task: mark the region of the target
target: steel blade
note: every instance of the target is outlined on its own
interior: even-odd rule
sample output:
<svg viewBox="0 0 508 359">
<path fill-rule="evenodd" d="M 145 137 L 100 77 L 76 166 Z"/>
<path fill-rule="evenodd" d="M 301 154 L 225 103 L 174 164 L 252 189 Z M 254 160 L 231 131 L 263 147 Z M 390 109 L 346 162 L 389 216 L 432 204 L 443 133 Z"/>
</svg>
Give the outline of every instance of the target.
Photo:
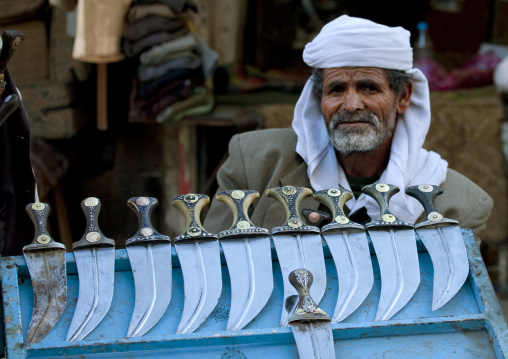
<svg viewBox="0 0 508 359">
<path fill-rule="evenodd" d="M 127 337 L 135 337 L 142 336 L 156 324 L 165 312 L 169 304 L 171 298 L 172 282 L 171 243 L 162 243 L 150 245 L 132 245 L 126 247 L 131 265 L 135 286 L 135 305 L 128 331 Z"/>
<path fill-rule="evenodd" d="M 67 341 L 71 341 L 82 340 L 96 327 L 106 314 L 111 304 L 114 286 L 114 269 L 115 251 L 114 247 L 92 247 L 76 250 L 74 250 L 79 279 L 79 293 L 76 308 L 69 330 L 67 337 Z"/>
<path fill-rule="evenodd" d="M 290 323 L 291 328 L 297 345 L 299 356 L 300 358 L 321 359 L 335 358 L 335 353 L 332 329 L 330 322 L 321 322 L 317 321 L 306 323 L 298 322 Z"/>
<path fill-rule="evenodd" d="M 231 307 L 227 326 L 227 330 L 240 330 L 250 322 L 263 309 L 270 297 L 273 289 L 273 278 L 272 263 L 270 245 L 270 238 L 266 236 L 262 237 L 246 238 L 238 240 L 226 240 L 221 243 L 226 260 L 231 281 Z"/>
<path fill-rule="evenodd" d="M 444 226 L 446 227 L 428 228 L 423 228 L 415 230 L 420 236 L 431 258 L 434 269 L 432 311 L 437 310 L 449 301 L 460 289 L 468 277 L 469 269 L 469 262 L 466 249 L 459 226 Z"/>
<path fill-rule="evenodd" d="M 337 302 L 334 314 L 332 318 L 332 323 L 336 323 L 341 321 L 347 317 L 357 309 L 365 299 L 370 292 L 374 282 L 374 278 L 370 253 L 367 236 L 365 232 L 348 232 L 344 231 L 340 233 L 331 233 L 323 235 L 336 265 L 339 285 L 339 290 Z"/>
<path fill-rule="evenodd" d="M 378 308 L 375 319 L 377 321 L 384 320 L 388 320 L 407 304 L 418 288 L 420 281 L 420 274 L 418 257 L 415 238 L 415 233 L 413 229 L 405 229 L 395 230 L 391 229 L 379 230 L 370 229 L 369 231 L 379 264 L 381 275 L 381 293 Z"/>
<path fill-rule="evenodd" d="M 59 319 L 66 305 L 67 291 L 67 283 L 65 253 L 65 248 L 59 249 L 58 248 L 41 251 L 24 251 L 24 255 L 31 278 L 34 295 L 33 311 L 26 339 L 27 343 L 37 343 L 45 337 L 53 327 Z"/>
<path fill-rule="evenodd" d="M 181 320 L 176 331 L 177 334 L 191 333 L 195 330 L 203 323 L 213 310 L 217 304 L 221 293 L 222 287 L 221 266 L 220 259 L 219 242 L 215 240 L 213 241 L 196 241 L 193 243 L 175 243 L 175 248 L 177 252 L 182 270 L 184 282 L 184 306 Z"/>
<path fill-rule="evenodd" d="M 307 234 L 303 235 L 293 234 L 276 234 L 273 238 L 282 274 L 284 291 L 284 298 L 280 326 L 284 327 L 288 326 L 288 320 L 294 311 L 297 304 L 298 294 L 295 288 L 289 282 L 288 277 L 290 272 L 298 268 L 306 269 L 314 274 L 314 283 L 310 290 L 310 294 L 318 305 L 326 290 L 326 273 L 321 238 L 321 234 Z"/>
</svg>

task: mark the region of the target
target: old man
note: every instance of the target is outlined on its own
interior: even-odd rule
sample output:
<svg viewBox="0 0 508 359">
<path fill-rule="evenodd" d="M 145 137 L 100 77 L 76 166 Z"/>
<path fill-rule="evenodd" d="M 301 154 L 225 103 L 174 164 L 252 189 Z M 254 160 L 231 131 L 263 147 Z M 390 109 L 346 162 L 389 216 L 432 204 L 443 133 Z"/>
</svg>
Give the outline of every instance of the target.
<svg viewBox="0 0 508 359">
<path fill-rule="evenodd" d="M 409 32 L 400 27 L 389 27 L 366 20 L 343 15 L 327 24 L 311 43 L 306 45 L 303 55 L 304 62 L 313 68 L 313 74 L 307 82 L 295 107 L 292 129 L 274 129 L 255 131 L 234 136 L 229 143 L 229 157 L 217 174 L 219 191 L 231 189 L 249 189 L 258 191 L 261 195 L 250 214 L 252 223 L 270 229 L 285 222 L 285 213 L 278 201 L 265 195 L 265 189 L 290 185 L 310 188 L 314 191 L 342 186 L 353 191 L 356 197 L 346 203 L 349 216 L 352 220 L 362 223 L 379 218 L 379 208 L 373 199 L 360 192 L 363 186 L 377 182 L 394 184 L 402 190 L 391 199 L 390 206 L 393 213 L 400 218 L 415 223 L 423 218 L 423 207 L 413 198 L 406 195 L 403 190 L 409 186 L 425 184 L 441 185 L 444 193 L 436 198 L 436 207 L 446 217 L 458 220 L 461 226 L 479 231 L 484 228 L 493 206 L 492 198 L 478 186 L 454 170 L 436 153 L 422 148 L 431 120 L 428 83 L 424 75 L 412 66 L 412 52 Z M 223 203 L 213 200 L 203 226 L 213 233 L 231 227 L 232 216 Z M 314 198 L 306 198 L 301 206 L 313 210 L 322 209 Z"/>
</svg>

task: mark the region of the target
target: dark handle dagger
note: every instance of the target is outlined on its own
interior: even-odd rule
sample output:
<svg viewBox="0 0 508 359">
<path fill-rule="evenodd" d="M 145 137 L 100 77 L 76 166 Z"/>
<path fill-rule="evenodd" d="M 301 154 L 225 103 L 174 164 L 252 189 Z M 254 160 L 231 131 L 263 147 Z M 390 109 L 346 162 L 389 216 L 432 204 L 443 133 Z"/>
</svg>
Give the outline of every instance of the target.
<svg viewBox="0 0 508 359">
<path fill-rule="evenodd" d="M 333 220 L 330 224 L 323 226 L 322 232 L 328 231 L 334 229 L 353 229 L 364 230 L 363 226 L 350 220 L 344 213 L 343 209 L 345 203 L 353 197 L 353 193 L 340 186 L 339 188 L 327 189 L 318 191 L 314 194 L 314 198 L 328 207 L 331 211 Z"/>
<path fill-rule="evenodd" d="M 103 234 L 98 225 L 98 217 L 101 206 L 101 201 L 95 197 L 91 197 L 84 199 L 81 203 L 81 207 L 84 213 L 87 223 L 86 229 L 81 239 L 73 244 L 73 250 L 94 247 L 115 247 L 115 243 L 114 240 L 108 238 Z"/>
<path fill-rule="evenodd" d="M 389 209 L 389 202 L 392 196 L 400 191 L 398 187 L 394 185 L 381 183 L 368 185 L 362 188 L 362 192 L 371 197 L 377 202 L 380 208 L 380 215 L 381 219 L 370 222 L 365 225 L 366 228 L 378 227 L 403 227 L 414 228 L 414 226 L 409 222 L 397 218 Z"/>
<path fill-rule="evenodd" d="M 251 221 L 248 215 L 248 209 L 255 199 L 259 198 L 259 192 L 252 190 L 229 190 L 221 192 L 216 195 L 216 198 L 227 205 L 233 213 L 233 221 L 232 225 L 229 229 L 219 233 L 219 239 L 228 239 L 241 238 L 264 235 L 269 235 L 269 230 L 255 226 Z"/>
<path fill-rule="evenodd" d="M 310 290 L 313 280 L 313 276 L 311 272 L 302 268 L 300 268 L 293 271 L 289 274 L 289 281 L 297 291 L 299 296 L 299 300 L 294 313 L 289 319 L 289 323 L 300 321 L 306 322 L 325 321 L 330 322 L 331 320 L 330 316 L 319 308 L 310 295 Z"/>
<path fill-rule="evenodd" d="M 299 208 L 302 200 L 312 194 L 312 190 L 307 188 L 291 186 L 285 186 L 283 187 L 273 188 L 266 191 L 267 196 L 277 199 L 283 206 L 286 212 L 286 223 L 282 226 L 273 228 L 272 234 L 281 233 L 304 233 L 308 232 L 315 233 L 319 233 L 320 231 L 318 227 L 304 224 L 299 214 Z"/>
<path fill-rule="evenodd" d="M 6 83 L 4 80 L 4 74 L 8 63 L 13 54 L 22 42 L 24 38 L 24 33 L 14 30 L 6 30 L 2 32 L 2 49 L 0 53 L 0 94 L 2 94 L 6 87 Z"/>
<path fill-rule="evenodd" d="M 201 224 L 200 217 L 201 211 L 210 201 L 208 196 L 200 194 L 194 194 L 187 194 L 178 196 L 173 199 L 173 205 L 181 210 L 186 219 L 186 231 L 182 234 L 174 238 L 175 243 L 180 241 L 193 242 L 197 240 L 214 240 L 218 239 L 218 235 L 206 231 Z"/>
<path fill-rule="evenodd" d="M 47 204 L 38 202 L 36 203 L 31 203 L 26 206 L 25 209 L 34 224 L 35 230 L 35 235 L 33 240 L 31 244 L 24 247 L 22 251 L 33 251 L 51 249 L 49 248 L 65 249 L 64 244 L 55 241 L 49 234 L 46 227 L 47 219 L 49 215 L 50 211 L 50 206 Z"/>
<path fill-rule="evenodd" d="M 127 204 L 137 215 L 139 222 L 139 228 L 136 234 L 125 242 L 125 246 L 134 245 L 141 245 L 163 243 L 171 242 L 170 237 L 161 234 L 153 228 L 150 218 L 154 208 L 158 205 L 157 199 L 152 197 L 133 197 L 128 200 Z"/>
<path fill-rule="evenodd" d="M 443 191 L 439 186 L 424 184 L 425 185 L 412 186 L 405 189 L 406 194 L 418 200 L 424 208 L 427 220 L 416 225 L 415 228 L 428 227 L 434 227 L 438 226 L 441 227 L 451 225 L 458 225 L 457 221 L 443 217 L 443 215 L 438 212 L 434 204 L 435 198 L 443 193 Z"/>
</svg>

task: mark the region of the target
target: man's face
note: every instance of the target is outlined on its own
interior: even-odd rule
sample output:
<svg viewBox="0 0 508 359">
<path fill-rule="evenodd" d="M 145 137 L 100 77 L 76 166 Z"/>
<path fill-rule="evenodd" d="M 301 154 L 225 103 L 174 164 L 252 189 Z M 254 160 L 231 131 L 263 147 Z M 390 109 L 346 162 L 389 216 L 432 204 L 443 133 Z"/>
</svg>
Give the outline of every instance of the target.
<svg viewBox="0 0 508 359">
<path fill-rule="evenodd" d="M 398 104 L 398 98 L 390 87 L 385 69 L 360 67 L 336 68 L 324 69 L 323 78 L 323 93 L 321 103 L 321 109 L 329 130 L 331 141 L 337 151 L 346 154 L 354 152 L 370 152 L 386 141 L 390 141 L 393 135 L 396 126 L 397 114 L 401 113 Z"/>
</svg>

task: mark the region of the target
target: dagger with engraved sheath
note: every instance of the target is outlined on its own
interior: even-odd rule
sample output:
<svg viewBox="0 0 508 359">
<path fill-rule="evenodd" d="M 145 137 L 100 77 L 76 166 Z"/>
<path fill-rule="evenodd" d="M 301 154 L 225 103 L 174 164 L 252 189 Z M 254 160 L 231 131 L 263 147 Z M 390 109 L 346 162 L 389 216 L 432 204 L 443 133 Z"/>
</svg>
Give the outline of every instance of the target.
<svg viewBox="0 0 508 359">
<path fill-rule="evenodd" d="M 150 215 L 158 203 L 157 199 L 150 197 L 134 197 L 129 199 L 128 206 L 134 210 L 139 220 L 139 230 L 134 236 L 127 240 L 125 244 L 132 270 L 135 287 L 135 305 L 128 331 L 127 337 L 138 337 L 143 335 L 157 323 L 165 312 L 171 299 L 172 279 L 171 241 L 169 237 L 158 233 L 153 227 L 150 220 Z"/>
<path fill-rule="evenodd" d="M 332 214 L 332 222 L 322 227 L 321 232 L 334 260 L 336 266 L 339 285 L 339 292 L 334 314 L 332 318 L 332 324 L 342 321 L 357 309 L 365 299 L 371 290 L 374 282 L 374 277 L 367 235 L 364 226 L 350 220 L 343 214 L 343 206 L 349 199 L 353 198 L 353 193 L 340 186 L 340 188 L 317 191 L 313 196 L 329 208 Z"/>
<path fill-rule="evenodd" d="M 269 299 L 273 289 L 273 274 L 269 230 L 257 227 L 248 218 L 248 208 L 255 199 L 259 197 L 259 193 L 251 190 L 230 190 L 217 193 L 217 199 L 227 204 L 232 211 L 234 220 L 230 229 L 220 232 L 219 237 L 228 268 L 231 280 L 231 307 L 227 326 L 227 330 L 240 330 L 256 317 L 266 304 Z"/>
<path fill-rule="evenodd" d="M 67 341 L 76 341 L 84 339 L 100 322 L 108 311 L 113 297 L 114 285 L 115 242 L 104 235 L 98 225 L 98 216 L 101 206 L 100 199 L 90 196 L 81 202 L 81 207 L 85 215 L 87 223 L 86 229 L 81 239 L 73 244 L 73 250 L 77 266 L 79 282 L 79 291 L 77 303 L 67 336 Z"/>
<path fill-rule="evenodd" d="M 433 185 L 421 185 L 408 187 L 405 192 L 409 195 L 417 199 L 423 206 L 425 210 L 427 220 L 421 223 L 415 225 L 415 229 L 427 249 L 432 261 L 434 269 L 432 311 L 437 310 L 449 301 L 460 289 L 468 277 L 469 271 L 469 262 L 465 245 L 460 228 L 457 221 L 443 217 L 436 209 L 434 205 L 434 200 L 436 196 L 442 194 L 442 190 L 439 186 Z"/>
<path fill-rule="evenodd" d="M 414 227 L 411 223 L 397 218 L 390 210 L 388 204 L 391 197 L 399 191 L 399 187 L 389 184 L 378 183 L 363 187 L 362 192 L 374 198 L 380 207 L 380 219 L 369 222 L 365 226 L 371 238 L 379 264 L 381 276 L 381 292 L 377 311 L 375 321 L 388 320 L 405 306 L 413 296 L 420 284 L 420 272 Z"/>
<path fill-rule="evenodd" d="M 64 245 L 53 240 L 47 232 L 46 224 L 50 209 L 49 204 L 39 203 L 30 203 L 25 208 L 35 227 L 35 235 L 32 243 L 23 247 L 23 252 L 30 274 L 34 295 L 33 311 L 26 340 L 27 343 L 38 343 L 50 332 L 59 319 L 66 305 L 67 291 L 67 280 L 65 255 L 66 251 Z"/>
<path fill-rule="evenodd" d="M 201 211 L 210 201 L 208 196 L 200 194 L 185 194 L 174 198 L 173 205 L 182 211 L 186 219 L 186 232 L 174 238 L 174 244 L 182 270 L 184 285 L 184 306 L 182 316 L 176 332 L 177 334 L 192 333 L 202 324 L 211 313 L 217 304 L 222 290 L 222 274 L 218 236 L 205 230 L 201 225 L 200 216 Z"/>
<path fill-rule="evenodd" d="M 315 280 L 311 292 L 312 297 L 318 304 L 324 296 L 327 280 L 321 236 L 319 228 L 314 226 L 305 225 L 299 215 L 299 207 L 302 200 L 306 197 L 312 195 L 312 189 L 290 186 L 267 189 L 267 195 L 276 199 L 282 204 L 287 216 L 286 222 L 283 226 L 272 228 L 272 237 L 276 250 L 282 274 L 284 291 L 282 312 L 280 326 L 284 327 L 288 325 L 288 319 L 294 311 L 298 302 L 298 293 L 288 281 L 289 274 L 295 269 L 303 268 L 315 274 Z"/>
</svg>

